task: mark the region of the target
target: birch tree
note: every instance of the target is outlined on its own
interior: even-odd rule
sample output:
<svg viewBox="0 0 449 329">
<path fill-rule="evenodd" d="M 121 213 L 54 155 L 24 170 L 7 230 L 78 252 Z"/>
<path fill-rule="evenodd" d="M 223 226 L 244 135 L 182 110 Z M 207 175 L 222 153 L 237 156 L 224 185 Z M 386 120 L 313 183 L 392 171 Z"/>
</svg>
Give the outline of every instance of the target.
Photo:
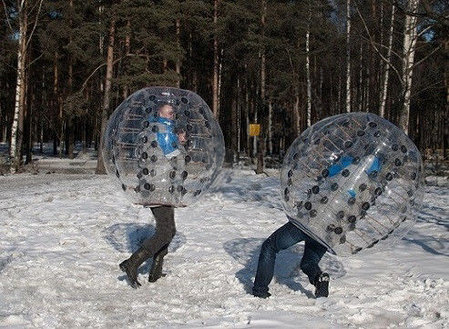
<svg viewBox="0 0 449 329">
<path fill-rule="evenodd" d="M 412 79 L 417 37 L 417 16 L 413 13 L 416 13 L 419 5 L 419 0 L 409 0 L 407 4 L 407 11 L 405 19 L 404 30 L 403 50 L 402 69 L 402 87 L 403 103 L 399 117 L 399 127 L 408 135 L 409 125 L 412 80 Z"/>
<path fill-rule="evenodd" d="M 43 0 L 35 2 L 28 0 L 18 0 L 15 10 L 19 28 L 18 33 L 11 28 L 11 32 L 17 34 L 18 47 L 17 50 L 17 72 L 15 92 L 15 98 L 14 113 L 11 131 L 10 156 L 10 172 L 15 173 L 19 168 L 22 162 L 22 150 L 25 103 L 27 51 L 37 24 L 39 16 L 42 6 Z M 8 12 L 6 18 L 9 22 Z M 31 21 L 34 16 L 34 22 Z"/>
<path fill-rule="evenodd" d="M 110 107 L 111 91 L 113 71 L 114 57 L 115 28 L 115 19 L 111 18 L 109 29 L 109 41 L 107 51 L 106 78 L 105 76 L 104 94 L 101 121 L 100 146 L 98 152 L 98 158 L 96 170 L 96 174 L 105 174 L 106 172 L 104 164 L 104 160 L 102 155 L 103 143 L 103 136 L 105 132 L 109 113 Z"/>
<path fill-rule="evenodd" d="M 219 46 L 217 29 L 219 10 L 220 0 L 214 0 L 214 12 L 213 21 L 215 29 L 213 44 L 214 49 L 213 50 L 213 72 L 212 95 L 213 99 L 212 104 L 212 109 L 214 114 L 217 119 L 219 118 L 219 106 L 220 108 L 219 99 L 219 51 Z"/>
<path fill-rule="evenodd" d="M 263 110 L 265 106 L 266 90 L 266 74 L 265 33 L 266 23 L 267 1 L 263 0 L 261 2 L 261 30 L 262 38 L 260 58 L 260 91 L 261 107 Z M 262 124 L 262 131 L 260 136 L 258 136 L 258 156 L 256 173 L 259 174 L 263 173 L 264 167 L 264 161 L 265 145 L 266 135 L 265 130 L 270 128 L 265 126 L 265 121 L 262 114 L 260 121 Z"/>
<path fill-rule="evenodd" d="M 346 112 L 350 113 L 351 109 L 351 68 L 350 43 L 351 24 L 350 5 L 350 0 L 346 0 L 346 67 Z"/>
<path fill-rule="evenodd" d="M 384 70 L 383 71 L 382 86 L 380 94 L 380 104 L 379 113 L 381 117 L 385 117 L 385 110 L 388 91 L 389 79 L 389 74 L 391 62 L 391 58 L 393 45 L 394 27 L 395 16 L 396 6 L 392 4 L 389 33 L 388 38 L 388 42 L 386 58 L 386 62 L 383 62 L 383 66 Z"/>
<path fill-rule="evenodd" d="M 308 7 L 308 15 L 306 33 L 305 39 L 306 41 L 305 48 L 306 46 L 306 70 L 307 90 L 307 127 L 311 126 L 312 106 L 312 91 L 310 71 L 310 31 L 311 19 L 312 11 L 310 2 L 309 0 Z"/>
</svg>

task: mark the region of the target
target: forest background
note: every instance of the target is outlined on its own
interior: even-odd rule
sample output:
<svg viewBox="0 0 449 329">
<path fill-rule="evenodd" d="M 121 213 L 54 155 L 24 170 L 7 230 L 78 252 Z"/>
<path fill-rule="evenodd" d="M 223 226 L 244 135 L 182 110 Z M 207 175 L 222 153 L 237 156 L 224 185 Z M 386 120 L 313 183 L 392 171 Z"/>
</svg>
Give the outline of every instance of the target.
<svg viewBox="0 0 449 329">
<path fill-rule="evenodd" d="M 307 0 L 303 1 L 237 0 L 111 0 L 2 0 L 0 24 L 0 142 L 8 146 L 8 155 L 1 161 L 14 172 L 33 160 L 33 152 L 42 152 L 44 143 L 53 143 L 53 153 L 62 157 L 74 158 L 75 145 L 81 145 L 81 150 L 99 147 L 108 116 L 130 94 L 146 86 L 171 86 L 195 91 L 209 104 L 224 131 L 228 162 L 258 157 L 258 170 L 269 160 L 279 161 L 292 141 L 307 127 L 328 116 L 353 111 L 368 111 L 386 118 L 404 130 L 418 146 L 425 158 L 448 159 L 449 138 L 449 3 L 444 0 Z M 250 123 L 259 123 L 262 128 L 258 138 L 249 136 L 248 127 Z M 96 173 L 104 173 L 104 167 L 100 156 Z"/>
</svg>

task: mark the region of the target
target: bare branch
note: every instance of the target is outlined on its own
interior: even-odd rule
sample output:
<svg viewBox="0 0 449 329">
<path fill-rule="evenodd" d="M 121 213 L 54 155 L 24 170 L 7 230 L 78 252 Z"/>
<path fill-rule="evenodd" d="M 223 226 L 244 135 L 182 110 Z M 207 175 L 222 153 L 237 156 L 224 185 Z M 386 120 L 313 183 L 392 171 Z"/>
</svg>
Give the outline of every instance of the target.
<svg viewBox="0 0 449 329">
<path fill-rule="evenodd" d="M 420 61 L 414 63 L 413 68 L 419 65 L 424 61 L 426 60 L 443 47 L 440 45 L 434 49 L 427 55 L 423 58 L 419 60 Z"/>
<path fill-rule="evenodd" d="M 86 79 L 83 83 L 81 89 L 77 92 L 82 92 L 86 88 L 87 84 L 92 77 L 93 76 L 94 76 L 96 72 L 107 64 L 106 62 L 101 64 L 92 71 L 92 72 Z M 149 57 L 145 54 L 133 54 L 129 53 L 113 61 L 113 65 L 114 65 L 118 62 L 127 57 L 141 57 L 145 58 Z"/>
<path fill-rule="evenodd" d="M 391 64 L 391 60 L 389 60 L 381 53 L 373 39 L 367 25 L 365 20 L 359 9 L 359 7 L 357 3 L 356 4 L 356 9 L 359 16 L 362 22 L 366 32 L 368 35 L 370 43 L 373 48 L 383 61 L 395 72 L 398 77 L 400 82 L 403 83 L 402 78 L 402 76 L 396 67 L 395 67 Z"/>
<path fill-rule="evenodd" d="M 12 26 L 10 22 L 9 16 L 7 11 L 7 7 L 5 1 L 6 0 L 2 0 L 4 9 L 5 10 L 5 14 L 6 20 L 11 31 L 12 33 L 13 31 L 13 30 Z"/>
<path fill-rule="evenodd" d="M 39 4 L 39 8 L 36 14 L 36 19 L 35 17 L 33 28 L 26 43 L 26 49 L 27 49 L 36 28 L 39 17 L 40 12 L 42 8 L 43 0 L 40 0 Z"/>
</svg>

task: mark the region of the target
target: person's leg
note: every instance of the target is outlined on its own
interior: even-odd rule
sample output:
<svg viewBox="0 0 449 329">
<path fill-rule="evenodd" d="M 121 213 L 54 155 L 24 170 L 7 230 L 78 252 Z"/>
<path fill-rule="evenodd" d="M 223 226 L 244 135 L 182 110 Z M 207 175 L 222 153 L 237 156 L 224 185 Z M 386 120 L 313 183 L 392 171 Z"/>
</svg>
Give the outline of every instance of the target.
<svg viewBox="0 0 449 329">
<path fill-rule="evenodd" d="M 167 256 L 168 250 L 168 245 L 166 245 L 159 251 L 154 255 L 151 269 L 149 275 L 149 282 L 156 282 L 159 278 L 163 276 L 162 271 L 163 263 L 163 259 L 166 254 Z"/>
<path fill-rule="evenodd" d="M 315 240 L 311 238 L 307 238 L 305 241 L 304 253 L 301 262 L 300 266 L 302 271 L 308 276 L 310 283 L 314 283 L 317 276 L 322 272 L 319 266 L 319 262 L 325 253 L 327 249 Z"/>
<path fill-rule="evenodd" d="M 155 218 L 156 224 L 155 234 L 151 237 L 147 239 L 142 243 L 142 247 L 150 251 L 153 256 L 165 246 L 169 244 L 172 240 L 176 232 L 175 222 L 174 217 L 174 206 L 158 206 L 151 209 Z"/>
<path fill-rule="evenodd" d="M 151 269 L 149 275 L 149 282 L 156 282 L 162 275 L 163 258 L 168 252 L 168 247 L 176 233 L 174 214 L 174 207 L 170 206 L 160 206 L 162 207 L 152 208 L 154 216 L 158 219 L 156 222 L 156 232 L 152 239 L 145 240 L 143 244 L 148 248 L 158 248 L 161 243 L 165 243 L 154 255 Z"/>
<path fill-rule="evenodd" d="M 145 240 L 137 251 L 132 254 L 130 258 L 124 261 L 120 265 L 120 269 L 125 272 L 132 287 L 136 288 L 141 285 L 137 279 L 139 266 L 149 258 L 153 256 L 166 245 L 168 246 L 176 232 L 174 218 L 174 207 L 170 206 L 161 206 L 151 209 L 154 215 L 156 223 L 156 232 L 152 237 Z"/>
<path fill-rule="evenodd" d="M 308 237 L 305 242 L 304 252 L 302 260 L 300 265 L 301 269 L 308 277 L 310 283 L 314 284 L 316 288 L 315 295 L 317 297 L 328 297 L 328 291 L 329 275 L 322 272 L 319 266 L 319 262 L 325 253 L 327 249 L 322 245 L 313 239 Z"/>
<path fill-rule="evenodd" d="M 255 280 L 253 290 L 253 295 L 264 298 L 269 297 L 268 286 L 273 277 L 276 254 L 280 251 L 286 249 L 295 244 L 303 240 L 307 237 L 302 231 L 290 222 L 288 222 L 273 233 L 270 237 L 266 239 L 261 248 Z"/>
</svg>

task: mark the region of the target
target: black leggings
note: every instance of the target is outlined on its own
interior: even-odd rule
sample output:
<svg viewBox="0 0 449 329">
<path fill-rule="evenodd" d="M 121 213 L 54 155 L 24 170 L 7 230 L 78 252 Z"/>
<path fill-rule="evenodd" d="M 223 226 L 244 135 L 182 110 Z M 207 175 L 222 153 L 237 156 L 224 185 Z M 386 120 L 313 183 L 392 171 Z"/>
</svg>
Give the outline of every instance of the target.
<svg viewBox="0 0 449 329">
<path fill-rule="evenodd" d="M 168 246 L 172 240 L 176 232 L 175 222 L 174 217 L 174 206 L 159 206 L 151 208 L 153 214 L 155 218 L 156 223 L 156 227 L 155 234 L 151 237 L 147 239 L 142 243 L 142 247 L 150 252 L 153 256 L 160 252 L 167 249 Z"/>
</svg>

